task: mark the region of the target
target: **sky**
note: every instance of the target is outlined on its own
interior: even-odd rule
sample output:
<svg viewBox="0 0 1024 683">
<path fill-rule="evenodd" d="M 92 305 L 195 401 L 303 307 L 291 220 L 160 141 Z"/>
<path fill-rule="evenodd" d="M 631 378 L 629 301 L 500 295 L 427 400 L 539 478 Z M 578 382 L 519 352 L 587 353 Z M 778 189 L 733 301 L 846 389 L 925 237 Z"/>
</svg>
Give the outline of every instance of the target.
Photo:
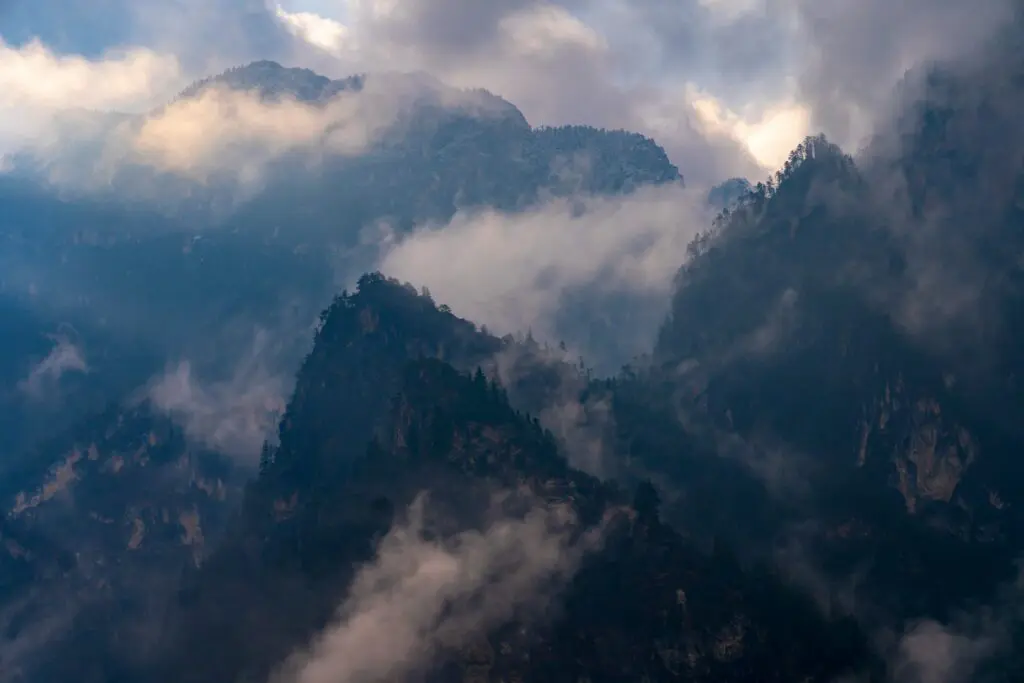
<svg viewBox="0 0 1024 683">
<path fill-rule="evenodd" d="M 894 86 L 909 68 L 935 60 L 957 58 L 985 43 L 987 36 L 1005 20 L 1011 0 L 772 0 L 306 0 L 138 0 L 1 0 L 0 21 L 0 147 L 9 149 L 27 136 L 41 134 L 53 112 L 66 107 L 135 110 L 155 106 L 191 80 L 251 60 L 266 58 L 336 76 L 372 71 L 428 71 L 455 86 L 487 88 L 520 106 L 532 124 L 583 123 L 641 131 L 662 143 L 686 177 L 710 182 L 734 175 L 761 176 L 778 166 L 804 134 L 824 132 L 848 149 L 857 147 L 886 108 Z"/>
</svg>

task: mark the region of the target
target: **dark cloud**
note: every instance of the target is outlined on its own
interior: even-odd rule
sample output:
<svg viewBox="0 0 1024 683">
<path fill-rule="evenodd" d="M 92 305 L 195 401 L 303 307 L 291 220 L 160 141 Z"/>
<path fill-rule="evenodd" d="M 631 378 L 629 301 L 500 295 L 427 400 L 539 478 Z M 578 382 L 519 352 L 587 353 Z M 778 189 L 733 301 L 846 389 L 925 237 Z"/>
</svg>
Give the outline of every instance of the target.
<svg viewBox="0 0 1024 683">
<path fill-rule="evenodd" d="M 800 94 L 811 106 L 815 126 L 842 140 L 866 131 L 876 117 L 887 115 L 894 87 L 908 70 L 933 62 L 961 60 L 985 46 L 995 32 L 1009 20 L 1013 9 L 1012 0 L 907 0 L 900 2 L 885 0 L 793 0 L 801 27 L 804 61 L 799 77 Z"/>
<path fill-rule="evenodd" d="M 727 104 L 741 106 L 756 98 L 775 97 L 785 85 L 784 81 L 794 53 L 793 31 L 781 14 L 765 3 L 751 2 L 747 0 L 723 0 L 713 3 L 689 0 L 669 4 L 658 0 L 640 0 L 631 6 L 638 26 L 649 36 L 646 49 L 653 52 L 655 67 L 666 72 L 681 72 L 719 93 Z"/>
<path fill-rule="evenodd" d="M 402 9 L 375 21 L 376 34 L 391 41 L 417 45 L 436 54 L 444 56 L 459 56 L 485 48 L 494 40 L 501 20 L 510 15 L 540 4 L 539 0 L 491 0 L 487 2 L 467 2 L 463 0 L 430 0 L 403 3 Z"/>
</svg>

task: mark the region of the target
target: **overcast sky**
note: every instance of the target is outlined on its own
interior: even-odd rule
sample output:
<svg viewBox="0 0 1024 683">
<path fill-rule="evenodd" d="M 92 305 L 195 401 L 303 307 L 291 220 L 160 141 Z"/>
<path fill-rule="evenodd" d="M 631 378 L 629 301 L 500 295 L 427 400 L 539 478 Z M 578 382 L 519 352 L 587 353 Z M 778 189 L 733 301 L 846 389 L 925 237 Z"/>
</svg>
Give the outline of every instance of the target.
<svg viewBox="0 0 1024 683">
<path fill-rule="evenodd" d="M 0 146 L 40 128 L 48 113 L 62 107 L 137 109 L 159 102 L 190 79 L 259 57 L 310 67 L 332 76 L 387 69 L 428 71 L 455 85 L 485 87 L 517 103 L 533 124 L 586 123 L 639 130 L 658 139 L 687 177 L 707 182 L 733 174 L 756 175 L 778 164 L 805 133 L 823 131 L 847 147 L 854 147 L 886 103 L 894 83 L 909 68 L 924 61 L 955 57 L 980 45 L 1003 20 L 1011 0 L 581 0 L 281 0 L 283 6 L 258 0 L 0 0 Z"/>
</svg>

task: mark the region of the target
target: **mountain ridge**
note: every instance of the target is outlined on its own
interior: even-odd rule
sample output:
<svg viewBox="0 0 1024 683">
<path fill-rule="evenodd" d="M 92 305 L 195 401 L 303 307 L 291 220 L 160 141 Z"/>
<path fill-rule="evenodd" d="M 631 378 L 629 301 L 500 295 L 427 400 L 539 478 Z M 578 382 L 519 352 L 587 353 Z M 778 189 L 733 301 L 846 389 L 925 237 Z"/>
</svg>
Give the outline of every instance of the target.
<svg viewBox="0 0 1024 683">
<path fill-rule="evenodd" d="M 427 488 L 445 509 L 436 532 L 442 536 L 460 527 L 459 518 L 474 519 L 473 506 L 486 505 L 494 486 L 556 505 L 569 504 L 585 529 L 612 513 L 613 528 L 597 563 L 585 561 L 568 606 L 555 612 L 554 634 L 540 623 L 529 628 L 525 637 L 500 629 L 511 640 L 469 641 L 470 652 L 442 655 L 439 664 L 463 661 L 464 673 L 438 671 L 442 681 L 453 675 L 488 681 L 490 677 L 585 676 L 604 681 L 614 669 L 668 681 L 677 667 L 688 668 L 695 680 L 772 679 L 782 650 L 793 648 L 794 667 L 805 667 L 812 680 L 825 680 L 856 661 L 857 637 L 837 623 L 823 631 L 812 626 L 803 637 L 837 638 L 826 647 L 765 642 L 755 646 L 773 632 L 754 629 L 753 594 L 726 607 L 704 594 L 709 591 L 683 584 L 703 617 L 684 618 L 689 602 L 677 596 L 678 578 L 643 579 L 649 562 L 673 575 L 673 566 L 694 568 L 699 556 L 657 520 L 657 500 L 639 492 L 631 508 L 628 497 L 567 466 L 550 434 L 532 419 L 510 408 L 503 389 L 479 371 L 465 375 L 438 357 L 422 357 L 413 345 L 406 360 L 396 362 L 402 378 L 386 412 L 389 416 L 370 436 L 367 455 L 351 459 L 360 440 L 300 434 L 308 426 L 322 423 L 301 415 L 306 410 L 323 411 L 324 400 L 311 400 L 306 384 L 335 375 L 328 367 L 343 360 L 353 345 L 336 331 L 348 327 L 358 336 L 398 334 L 381 309 L 377 325 L 368 307 L 343 301 L 331 307 L 282 425 L 281 447 L 266 458 L 261 477 L 253 484 L 245 507 L 253 525 L 248 538 L 196 576 L 198 594 L 183 607 L 180 648 L 193 653 L 206 638 L 203 625 L 213 619 L 216 631 L 270 627 L 239 624 L 225 613 L 218 617 L 194 616 L 218 609 L 211 600 L 235 574 L 234 563 L 264 562 L 286 575 L 298 572 L 327 583 L 319 591 L 342 598 L 331 577 L 351 562 L 346 552 L 361 552 L 370 561 L 370 548 L 359 551 L 347 540 L 352 534 L 380 538 L 388 526 L 382 522 L 411 503 L 417 492 Z M 247 646 L 234 665 L 225 663 L 230 656 L 215 647 L 187 672 L 177 668 L 166 676 L 180 680 L 201 680 L 238 675 L 232 666 L 247 664 L 250 676 L 259 678 L 276 657 L 262 657 Z M 666 643 L 656 656 L 647 630 L 663 628 L 657 614 L 642 612 L 662 603 L 672 593 L 684 612 L 669 618 L 670 629 L 691 630 L 689 656 Z M 398 283 L 370 277 L 355 295 L 357 303 L 387 293 L 429 313 L 435 304 Z M 296 441 L 334 444 L 332 462 L 295 476 L 296 459 L 323 463 L 322 449 L 296 448 Z M 731 617 L 742 620 L 740 640 L 762 666 L 740 664 L 746 656 L 729 634 Z M 713 574 L 726 583 L 745 580 L 738 565 L 724 574 L 726 554 Z M 784 602 L 789 594 L 767 576 L 752 581 Z M 576 650 L 584 659 L 567 671 L 572 656 L 545 654 L 548 647 Z M 641 621 L 602 618 L 628 608 L 642 611 Z M 655 590 L 664 596 L 631 603 L 627 596 L 641 590 Z M 792 609 L 814 623 L 814 608 Z M 625 624 L 645 634 L 637 639 L 620 630 Z M 584 639 L 588 644 L 572 645 L 571 632 Z M 273 582 L 281 587 L 295 581 L 278 577 Z M 362 403 L 361 395 L 348 395 L 346 401 Z M 250 605 L 255 595 L 233 599 Z M 251 640 L 244 635 L 229 641 L 242 644 Z M 267 552 L 284 556 L 279 562 L 268 558 Z M 331 614 L 320 609 L 319 624 Z M 617 647 L 621 658 L 605 651 Z M 580 622 L 580 611 L 593 615 Z M 604 608 L 592 601 L 612 601 Z M 280 658 L 280 642 L 272 638 Z"/>
</svg>

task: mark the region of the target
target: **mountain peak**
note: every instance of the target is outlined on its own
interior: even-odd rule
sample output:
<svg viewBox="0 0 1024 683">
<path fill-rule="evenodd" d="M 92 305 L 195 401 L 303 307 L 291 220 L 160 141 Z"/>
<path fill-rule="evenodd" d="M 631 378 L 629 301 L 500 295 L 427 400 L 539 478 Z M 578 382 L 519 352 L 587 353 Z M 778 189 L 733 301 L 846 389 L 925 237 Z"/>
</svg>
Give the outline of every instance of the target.
<svg viewBox="0 0 1024 683">
<path fill-rule="evenodd" d="M 178 99 L 185 99 L 197 96 L 209 88 L 218 86 L 240 91 L 255 91 L 265 98 L 290 96 L 302 101 L 312 102 L 321 99 L 328 90 L 332 83 L 330 79 L 309 69 L 296 67 L 286 67 L 277 62 L 269 60 L 259 60 L 248 64 L 230 68 L 222 73 L 205 78 L 194 83 L 180 93 Z"/>
</svg>

